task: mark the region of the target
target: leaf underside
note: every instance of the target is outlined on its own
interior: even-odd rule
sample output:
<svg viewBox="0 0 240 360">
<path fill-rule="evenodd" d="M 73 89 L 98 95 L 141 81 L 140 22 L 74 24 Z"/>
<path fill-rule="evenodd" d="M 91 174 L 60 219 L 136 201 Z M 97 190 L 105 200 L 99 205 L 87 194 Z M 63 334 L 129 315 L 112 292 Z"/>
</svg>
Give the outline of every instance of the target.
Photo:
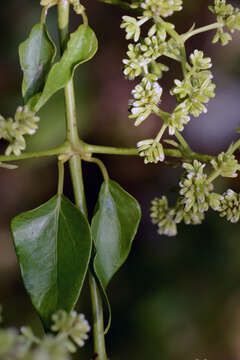
<svg viewBox="0 0 240 360">
<path fill-rule="evenodd" d="M 33 96 L 42 91 L 45 81 L 54 59 L 56 54 L 56 48 L 52 40 L 49 35 L 45 24 L 37 23 L 32 29 L 27 40 L 20 44 L 19 49 L 20 64 L 23 71 L 22 93 L 24 100 L 25 105 Z"/>
<path fill-rule="evenodd" d="M 53 65 L 49 73 L 42 93 L 40 98 L 35 107 L 35 110 L 38 111 L 48 100 L 52 95 L 65 86 L 72 77 L 75 69 L 79 65 L 89 60 L 93 57 L 97 50 L 98 44 L 96 36 L 93 30 L 88 26 L 81 24 L 75 32 L 71 34 L 68 42 L 67 47 L 62 56 L 60 61 Z"/>
</svg>

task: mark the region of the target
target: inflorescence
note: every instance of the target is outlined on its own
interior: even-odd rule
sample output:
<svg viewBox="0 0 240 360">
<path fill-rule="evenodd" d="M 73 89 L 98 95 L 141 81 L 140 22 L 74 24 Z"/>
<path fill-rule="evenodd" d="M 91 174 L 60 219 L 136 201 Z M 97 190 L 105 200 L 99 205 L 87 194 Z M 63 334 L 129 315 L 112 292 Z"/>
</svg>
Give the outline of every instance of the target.
<svg viewBox="0 0 240 360">
<path fill-rule="evenodd" d="M 219 154 L 211 163 L 214 172 L 208 176 L 204 171 L 205 163 L 193 160 L 195 156 L 187 157 L 186 147 L 190 154 L 190 148 L 186 144 L 180 133 L 193 117 L 198 118 L 202 113 L 206 113 L 209 100 L 215 96 L 215 86 L 211 72 L 212 62 L 209 57 L 205 57 L 203 51 L 195 50 L 187 57 L 185 49 L 185 41 L 195 34 L 213 29 L 217 29 L 212 41 L 225 45 L 233 38 L 226 30 L 232 33 L 236 30 L 240 30 L 240 10 L 225 2 L 227 0 L 215 0 L 214 5 L 209 7 L 210 11 L 216 16 L 217 22 L 209 26 L 195 30 L 194 26 L 186 33 L 181 35 L 176 32 L 174 25 L 164 19 L 182 8 L 182 0 L 133 0 L 131 7 L 141 13 L 137 17 L 129 16 L 123 16 L 121 27 L 126 30 L 126 39 L 131 41 L 128 46 L 127 55 L 123 62 L 123 72 L 125 77 L 130 80 L 141 79 L 132 91 L 132 97 L 129 101 L 130 119 L 134 120 L 135 126 L 139 126 L 153 113 L 162 119 L 160 130 L 155 138 L 142 140 L 137 143 L 139 155 L 144 158 L 144 163 L 157 163 L 165 160 L 164 148 L 161 143 L 161 138 L 167 128 L 170 135 L 175 135 L 178 141 L 169 140 L 165 141 L 179 149 L 185 150 L 182 157 L 187 161 L 182 164 L 185 172 L 179 184 L 179 196 L 174 207 L 169 207 L 167 198 L 163 196 L 152 201 L 151 210 L 151 218 L 153 223 L 158 225 L 158 233 L 168 235 L 177 235 L 177 224 L 183 221 L 186 224 L 200 224 L 209 208 L 219 212 L 221 216 L 225 216 L 231 223 L 239 220 L 239 196 L 230 189 L 222 195 L 213 192 L 213 180 L 219 176 L 228 177 L 236 177 L 240 167 L 233 154 L 231 146 L 227 152 Z M 175 60 L 181 64 L 182 72 L 182 79 L 175 79 L 170 94 L 176 98 L 176 104 L 171 113 L 163 111 L 160 106 L 163 90 L 159 82 L 165 72 L 169 70 L 167 66 L 158 61 L 163 55 Z M 146 23 L 150 24 L 148 28 L 141 28 Z"/>
<path fill-rule="evenodd" d="M 25 150 L 26 146 L 26 142 L 24 136 L 27 135 L 34 135 L 38 128 L 37 122 L 38 123 L 40 119 L 35 113 L 31 111 L 27 105 L 23 107 L 19 106 L 17 109 L 14 118 L 9 118 L 5 119 L 1 114 L 0 117 L 0 139 L 6 140 L 9 144 L 5 152 L 5 155 L 9 155 L 12 153 L 18 157 L 24 149 Z"/>
<path fill-rule="evenodd" d="M 195 159 L 192 163 L 183 163 L 183 167 L 185 171 L 179 183 L 179 188 L 178 197 L 175 206 L 171 208 L 168 205 L 168 201 L 166 197 L 156 198 L 151 202 L 150 214 L 153 224 L 157 224 L 158 228 L 158 233 L 174 237 L 177 233 L 177 224 L 181 223 L 196 225 L 201 224 L 205 217 L 205 213 L 210 209 L 219 212 L 220 217 L 226 217 L 228 221 L 234 223 L 238 221 L 240 216 L 240 195 L 229 189 L 225 193 L 221 194 L 213 192 L 214 188 L 212 181 L 218 176 L 235 178 L 240 169 L 239 165 L 233 154 L 220 153 L 216 160 L 211 161 L 213 172 L 208 175 L 204 172 L 205 164 Z"/>
<path fill-rule="evenodd" d="M 52 316 L 53 324 L 51 328 L 52 332 L 57 334 L 56 335 L 48 334 L 41 338 L 36 337 L 30 327 L 22 327 L 20 333 L 14 328 L 0 329 L 0 358 L 3 360 L 7 359 L 16 360 L 70 360 L 70 354 L 76 352 L 78 347 L 82 347 L 88 337 L 88 332 L 90 331 L 90 327 L 84 316 L 73 311 L 69 314 L 64 311 L 59 311 Z M 0 320 L 2 319 L 0 310 Z"/>
</svg>

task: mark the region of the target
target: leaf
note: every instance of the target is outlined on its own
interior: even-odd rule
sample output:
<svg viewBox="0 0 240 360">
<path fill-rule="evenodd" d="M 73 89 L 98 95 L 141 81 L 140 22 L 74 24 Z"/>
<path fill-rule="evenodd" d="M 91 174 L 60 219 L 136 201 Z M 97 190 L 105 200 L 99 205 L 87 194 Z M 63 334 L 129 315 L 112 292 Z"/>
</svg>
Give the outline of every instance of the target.
<svg viewBox="0 0 240 360">
<path fill-rule="evenodd" d="M 23 78 L 22 87 L 22 93 L 24 98 L 24 102 L 27 103 L 30 98 L 39 92 L 43 89 L 46 78 L 56 54 L 56 48 L 52 40 L 49 35 L 45 24 L 38 23 L 33 27 L 27 40 L 20 44 L 19 49 L 20 64 L 24 74 Z"/>
<path fill-rule="evenodd" d="M 79 65 L 89 60 L 93 57 L 97 50 L 98 44 L 96 36 L 93 30 L 88 26 L 81 24 L 75 32 L 71 34 L 67 47 L 63 54 L 62 58 L 52 67 L 47 79 L 43 92 L 35 108 L 37 112 L 48 100 L 52 95 L 65 86 L 72 77 L 75 69 Z"/>
<path fill-rule="evenodd" d="M 43 321 L 45 326 L 49 326 L 52 314 L 57 310 L 62 309 L 68 312 L 72 310 L 79 296 L 89 264 L 91 249 L 91 238 L 89 225 L 85 217 L 78 208 L 74 205 L 65 197 L 56 195 L 47 202 L 36 209 L 26 212 L 17 216 L 12 220 L 11 227 L 16 251 L 20 266 L 25 287 L 31 298 L 32 303 Z"/>
<path fill-rule="evenodd" d="M 94 215 L 91 228 L 96 250 L 96 255 L 94 261 L 94 267 L 95 273 L 103 288 L 105 290 L 111 279 L 128 257 L 131 248 L 132 242 L 135 236 L 141 216 L 141 211 L 138 202 L 129 194 L 119 186 L 116 182 L 109 180 L 109 182 L 104 182 L 101 188 L 98 201 L 96 213 Z"/>
</svg>

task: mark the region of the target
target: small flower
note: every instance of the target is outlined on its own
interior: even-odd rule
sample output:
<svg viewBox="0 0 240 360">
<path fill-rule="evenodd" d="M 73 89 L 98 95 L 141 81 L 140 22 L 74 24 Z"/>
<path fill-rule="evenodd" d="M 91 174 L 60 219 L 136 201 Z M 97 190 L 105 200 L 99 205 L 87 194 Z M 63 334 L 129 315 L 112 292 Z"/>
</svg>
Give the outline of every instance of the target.
<svg viewBox="0 0 240 360">
<path fill-rule="evenodd" d="M 141 30 L 140 26 L 148 20 L 148 18 L 144 17 L 138 17 L 138 21 L 136 18 L 128 16 L 124 16 L 122 17 L 123 21 L 120 27 L 125 29 L 126 33 L 126 39 L 128 40 L 133 39 L 136 43 L 139 39 Z"/>
<path fill-rule="evenodd" d="M 230 155 L 227 153 L 226 153 L 223 152 L 218 155 L 216 160 L 211 160 L 211 163 L 214 169 L 219 172 L 220 175 L 224 177 L 228 177 L 232 178 L 237 177 L 237 171 L 239 171 L 240 170 L 240 166 L 234 155 Z"/>
<path fill-rule="evenodd" d="M 215 14 L 217 16 L 217 20 L 220 25 L 225 26 L 233 33 L 236 30 L 240 30 L 240 11 L 238 8 L 234 8 L 231 4 L 226 4 L 226 0 L 215 0 L 215 2 L 214 6 L 210 6 L 209 8 L 211 12 Z M 219 41 L 222 45 L 226 45 L 232 38 L 230 34 L 223 32 L 223 28 L 219 28 L 216 33 L 213 39 L 213 43 Z"/>
<path fill-rule="evenodd" d="M 168 123 L 169 133 L 170 135 L 174 135 L 175 134 L 175 130 L 181 131 L 184 129 L 184 125 L 186 125 L 190 120 L 190 116 L 188 116 L 188 112 L 186 108 L 185 103 L 181 103 L 175 108 L 173 112 L 169 117 L 167 123 Z"/>
<path fill-rule="evenodd" d="M 146 0 L 141 3 L 141 6 L 144 10 L 144 15 L 150 17 L 158 16 L 167 17 L 173 14 L 175 12 L 173 11 L 178 11 L 182 10 L 182 0 Z"/>
<path fill-rule="evenodd" d="M 140 83 L 132 91 L 133 99 L 129 102 L 131 114 L 129 116 L 130 119 L 135 119 L 135 126 L 140 125 L 154 110 L 154 108 L 160 101 L 162 93 L 162 89 L 158 82 L 156 81 L 157 77 L 153 75 L 149 75 L 144 77 Z"/>
<path fill-rule="evenodd" d="M 137 143 L 137 146 L 140 157 L 144 157 L 144 162 L 145 164 L 150 163 L 155 163 L 164 161 L 165 157 L 163 148 L 162 144 L 161 144 L 153 139 L 146 139 L 148 140 L 144 140 Z"/>
<path fill-rule="evenodd" d="M 148 37 L 152 37 L 152 36 L 156 35 L 156 36 L 160 41 L 164 42 L 166 39 L 167 34 L 165 29 L 162 25 L 157 23 L 156 25 L 156 23 L 152 26 L 151 27 L 148 32 Z"/>
<path fill-rule="evenodd" d="M 157 76 L 157 79 L 161 79 L 163 75 L 163 72 L 165 72 L 169 71 L 168 65 L 167 67 L 166 65 L 161 63 L 157 63 L 156 61 L 152 61 L 149 65 L 149 71 L 152 75 L 153 74 Z"/>
<path fill-rule="evenodd" d="M 142 67 L 147 65 L 150 61 L 151 60 L 145 59 L 141 56 L 141 53 L 140 44 L 132 45 L 134 44 L 129 44 L 127 54 L 129 58 L 127 59 L 123 59 L 124 69 L 123 73 L 128 79 L 132 80 L 142 74 Z"/>
<path fill-rule="evenodd" d="M 227 45 L 232 39 L 232 36 L 228 33 L 224 32 L 222 29 L 218 29 L 216 33 L 213 38 L 212 43 L 220 42 L 223 46 Z"/>
<path fill-rule="evenodd" d="M 0 139 L 2 138 L 6 140 L 10 143 L 5 152 L 6 155 L 13 153 L 17 156 L 19 156 L 26 146 L 26 141 L 25 143 L 24 135 L 33 135 L 38 128 L 37 122 L 41 119 L 31 111 L 27 105 L 23 107 L 18 107 L 15 114 L 14 120 L 11 118 L 5 119 L 0 115 Z"/>
<path fill-rule="evenodd" d="M 220 216 L 222 217 L 226 217 L 229 222 L 235 223 L 239 221 L 240 215 L 240 194 L 237 193 L 230 189 L 228 189 L 222 196 L 220 200 L 220 205 L 218 211 L 220 212 Z"/>
<path fill-rule="evenodd" d="M 171 55 L 178 60 L 182 61 L 181 60 L 181 48 L 177 41 L 175 39 L 171 38 L 167 41 L 166 45 L 165 54 L 167 55 Z"/>
<path fill-rule="evenodd" d="M 193 66 L 196 71 L 204 70 L 208 69 L 212 67 L 211 58 L 207 57 L 208 58 L 203 58 L 203 52 L 201 51 L 196 50 L 190 55 L 190 59 Z"/>
<path fill-rule="evenodd" d="M 178 224 L 182 222 L 183 220 L 186 225 L 197 225 L 201 224 L 205 217 L 203 212 L 198 211 L 194 211 L 190 210 L 191 211 L 186 211 L 185 206 L 183 202 L 180 197 L 177 203 L 176 207 L 176 211 L 175 220 L 176 224 Z"/>
<path fill-rule="evenodd" d="M 182 104 L 186 108 L 187 112 L 191 113 L 194 117 L 198 117 L 202 113 L 206 113 L 207 109 L 204 104 L 209 102 L 209 100 L 215 96 L 214 89 L 215 91 L 215 84 L 212 83 L 212 75 L 210 71 L 196 71 L 193 73 L 189 71 L 183 81 L 177 80 L 179 79 L 174 80 L 175 86 L 171 91 L 171 95 L 176 95 L 179 100 L 185 99 Z"/>
<path fill-rule="evenodd" d="M 67 334 L 79 347 L 83 347 L 85 340 L 89 338 L 87 334 L 90 330 L 90 327 L 88 323 L 83 314 L 79 314 L 75 311 L 71 311 L 69 314 L 62 310 L 60 310 L 52 316 L 53 324 L 51 328 L 53 332 L 62 332 Z M 69 350 L 72 351 L 76 349 L 70 342 L 70 346 Z"/>
<path fill-rule="evenodd" d="M 191 210 L 194 213 L 201 213 L 206 212 L 209 208 L 209 199 L 210 193 L 213 189 L 213 185 L 207 181 L 207 175 L 203 171 L 205 164 L 203 164 L 197 160 L 193 160 L 193 164 L 183 163 L 183 167 L 186 169 L 186 173 L 179 184 L 180 188 L 179 194 L 183 197 L 181 202 L 184 204 L 184 209 L 187 213 Z"/>
<path fill-rule="evenodd" d="M 150 60 L 149 62 L 150 62 L 156 59 L 162 55 L 164 54 L 166 47 L 165 39 L 162 39 L 156 35 L 152 35 L 154 36 L 144 38 L 144 40 L 143 42 L 140 46 L 140 48 L 142 52 L 142 56 L 143 56 L 145 60 L 146 58 Z"/>
<path fill-rule="evenodd" d="M 156 198 L 151 202 L 150 215 L 153 224 L 157 224 L 158 226 L 158 232 L 161 236 L 161 234 L 169 236 L 175 236 L 177 233 L 177 226 L 174 219 L 175 215 L 175 210 L 168 207 L 168 202 L 167 197 L 163 196 L 160 198 Z"/>
<path fill-rule="evenodd" d="M 215 211 L 220 211 L 221 209 L 221 201 L 223 200 L 223 196 L 220 194 L 215 193 L 211 193 L 209 197 L 209 204 L 211 208 Z"/>
</svg>

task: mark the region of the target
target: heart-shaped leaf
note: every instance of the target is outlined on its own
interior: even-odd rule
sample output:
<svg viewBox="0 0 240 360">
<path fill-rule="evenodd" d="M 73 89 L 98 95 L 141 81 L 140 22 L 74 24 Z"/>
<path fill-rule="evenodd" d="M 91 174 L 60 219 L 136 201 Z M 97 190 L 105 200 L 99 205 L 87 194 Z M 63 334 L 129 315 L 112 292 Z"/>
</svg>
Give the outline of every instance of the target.
<svg viewBox="0 0 240 360">
<path fill-rule="evenodd" d="M 127 258 L 129 254 L 133 240 L 137 230 L 141 216 L 141 211 L 138 202 L 115 182 L 111 180 L 107 182 L 105 181 L 102 185 L 99 196 L 96 212 L 93 218 L 92 225 L 92 234 L 96 250 L 96 255 L 94 261 L 94 267 L 95 273 L 99 280 L 104 290 L 105 290 L 110 280 Z"/>
<path fill-rule="evenodd" d="M 35 108 L 37 112 L 48 100 L 52 95 L 65 86 L 72 77 L 75 69 L 77 66 L 89 60 L 93 57 L 97 50 L 98 44 L 96 36 L 93 30 L 89 26 L 82 24 L 78 28 L 74 33 L 72 33 L 68 42 L 67 47 L 62 56 L 59 62 L 56 63 L 51 69 L 46 81 L 46 83 L 41 96 Z"/>
<path fill-rule="evenodd" d="M 24 98 L 24 102 L 27 103 L 30 98 L 38 93 L 42 91 L 46 78 L 56 54 L 56 48 L 52 40 L 49 35 L 45 24 L 37 23 L 32 29 L 27 40 L 20 44 L 19 49 L 20 64 L 23 71 L 22 93 Z"/>
<path fill-rule="evenodd" d="M 88 268 L 91 250 L 91 237 L 89 225 L 85 217 L 79 209 L 66 198 L 57 194 L 47 202 L 36 209 L 26 212 L 17 216 L 12 220 L 11 227 L 16 251 L 20 266 L 25 287 L 30 296 L 34 306 L 47 328 L 50 324 L 51 316 L 56 310 L 63 309 L 67 311 L 72 310 L 79 296 L 82 285 Z"/>
</svg>

